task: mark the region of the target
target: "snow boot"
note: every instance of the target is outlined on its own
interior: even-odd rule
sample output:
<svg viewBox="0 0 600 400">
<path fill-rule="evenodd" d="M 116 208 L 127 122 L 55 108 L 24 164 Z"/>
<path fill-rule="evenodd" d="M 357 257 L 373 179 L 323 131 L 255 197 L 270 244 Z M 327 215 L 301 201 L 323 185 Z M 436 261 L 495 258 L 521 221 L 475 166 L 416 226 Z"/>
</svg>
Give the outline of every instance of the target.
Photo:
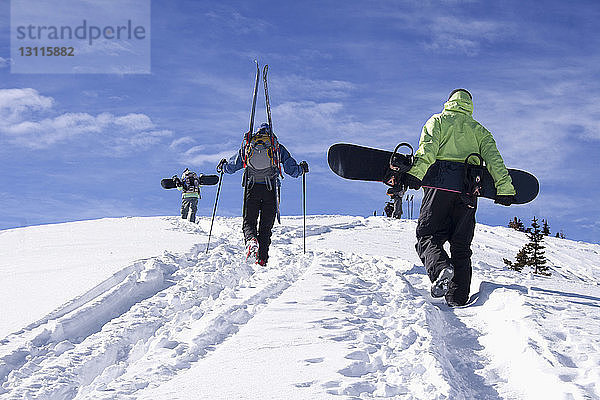
<svg viewBox="0 0 600 400">
<path fill-rule="evenodd" d="M 435 298 L 444 297 L 448 291 L 451 282 L 454 275 L 454 269 L 451 265 L 441 270 L 436 280 L 432 283 L 431 290 L 431 295 Z"/>
<path fill-rule="evenodd" d="M 266 260 L 261 259 L 257 259 L 256 264 L 262 266 L 266 266 L 267 262 Z"/>
<path fill-rule="evenodd" d="M 468 303 L 466 302 L 458 302 L 454 300 L 446 300 L 447 305 L 452 308 L 461 307 L 465 306 Z"/>
<path fill-rule="evenodd" d="M 259 246 L 258 242 L 256 238 L 251 238 L 246 244 L 246 259 L 251 260 L 258 260 L 258 252 Z"/>
</svg>

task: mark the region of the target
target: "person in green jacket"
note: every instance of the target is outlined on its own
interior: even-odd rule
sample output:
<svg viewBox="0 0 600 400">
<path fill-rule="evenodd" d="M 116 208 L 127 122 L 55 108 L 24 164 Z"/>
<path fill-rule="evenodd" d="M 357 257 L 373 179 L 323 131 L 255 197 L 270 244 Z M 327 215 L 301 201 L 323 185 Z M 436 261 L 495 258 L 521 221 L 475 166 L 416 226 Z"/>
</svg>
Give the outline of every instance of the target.
<svg viewBox="0 0 600 400">
<path fill-rule="evenodd" d="M 417 239 L 416 250 L 426 269 L 431 282 L 431 293 L 433 297 L 445 297 L 449 306 L 459 306 L 468 303 L 472 272 L 471 259 L 471 244 L 474 234 L 477 197 L 443 190 L 425 187 L 416 233 Z M 429 168 L 436 160 L 463 161 L 472 153 L 480 153 L 494 181 L 497 191 L 496 203 L 507 206 L 513 203 L 515 191 L 510 177 L 491 133 L 471 116 L 474 108 L 471 94 L 465 89 L 453 90 L 444 106 L 443 112 L 432 116 L 423 127 L 418 150 L 415 153 L 415 161 L 413 167 L 402 177 L 405 186 L 415 189 L 421 188 L 421 181 Z M 443 247 L 446 242 L 450 243 L 450 257 Z"/>
<path fill-rule="evenodd" d="M 181 215 L 182 219 L 189 219 L 190 222 L 194 223 L 197 210 L 198 201 L 200 197 L 200 182 L 196 173 L 186 168 L 183 172 L 180 180 L 176 175 L 172 178 L 176 183 L 177 190 L 182 191 L 182 198 Z"/>
</svg>

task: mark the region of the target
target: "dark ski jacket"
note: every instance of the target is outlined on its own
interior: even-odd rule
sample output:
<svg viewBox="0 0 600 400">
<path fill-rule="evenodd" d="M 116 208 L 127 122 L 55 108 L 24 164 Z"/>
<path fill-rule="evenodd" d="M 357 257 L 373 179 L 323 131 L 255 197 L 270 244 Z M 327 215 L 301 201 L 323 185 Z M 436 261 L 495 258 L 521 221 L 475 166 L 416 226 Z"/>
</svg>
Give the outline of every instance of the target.
<svg viewBox="0 0 600 400">
<path fill-rule="evenodd" d="M 463 91 L 458 91 L 445 103 L 443 112 L 432 116 L 423 127 L 418 150 L 415 153 L 415 163 L 408 173 L 420 179 L 424 177 L 428 169 L 437 159 L 443 160 L 464 162 L 465 158 L 472 153 L 477 153 L 481 155 L 487 164 L 487 168 L 494 180 L 498 195 L 512 195 L 516 193 L 510 177 L 491 133 L 472 117 L 474 107 L 470 96 Z M 475 156 L 471 159 L 475 163 Z"/>
<path fill-rule="evenodd" d="M 201 188 L 198 177 L 195 178 L 195 184 L 196 189 L 192 190 L 184 188 L 183 183 L 182 184 L 181 186 L 177 186 L 177 190 L 182 191 L 182 197 L 183 199 L 188 198 L 201 198 L 200 188 Z M 180 182 L 182 182 L 186 179 L 186 174 L 184 173 L 181 178 Z"/>
<path fill-rule="evenodd" d="M 302 174 L 302 170 L 296 161 L 290 154 L 288 150 L 279 142 L 279 159 L 285 173 L 295 178 L 299 177 Z M 244 167 L 242 153 L 242 148 L 237 153 L 229 159 L 227 163 L 223 165 L 223 170 L 225 173 L 232 174 L 236 172 Z M 264 182 L 257 181 L 258 184 L 264 184 Z M 279 178 L 277 178 L 277 182 L 279 185 Z"/>
</svg>

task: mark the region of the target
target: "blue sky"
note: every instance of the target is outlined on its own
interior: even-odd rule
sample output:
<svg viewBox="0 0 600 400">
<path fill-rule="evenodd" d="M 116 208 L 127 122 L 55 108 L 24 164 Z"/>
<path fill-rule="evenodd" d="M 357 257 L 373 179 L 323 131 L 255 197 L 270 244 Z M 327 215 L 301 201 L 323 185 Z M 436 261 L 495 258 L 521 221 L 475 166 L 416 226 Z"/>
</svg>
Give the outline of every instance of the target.
<svg viewBox="0 0 600 400">
<path fill-rule="evenodd" d="M 151 2 L 151 74 L 11 74 L 9 1 L 0 3 L 0 229 L 46 223 L 115 216 L 177 215 L 180 204 L 178 192 L 162 190 L 158 182 L 188 167 L 211 174 L 217 161 L 236 152 L 249 121 L 255 58 L 270 65 L 270 92 L 274 128 L 279 138 L 297 160 L 308 160 L 308 213 L 370 215 L 377 209 L 380 214 L 387 198 L 383 184 L 344 181 L 329 171 L 326 162 L 326 149 L 335 142 L 349 142 L 387 149 L 404 140 L 417 145 L 422 125 L 433 114 L 439 112 L 449 92 L 455 87 L 467 87 L 474 95 L 474 117 L 493 133 L 507 166 L 532 171 L 542 183 L 539 197 L 528 205 L 506 208 L 481 199 L 478 212 L 478 222 L 505 226 L 514 215 L 528 223 L 533 216 L 548 218 L 552 231 L 562 230 L 568 238 L 600 243 L 599 169 L 600 139 L 600 30 L 595 26 L 600 17 L 600 5 L 593 1 L 486 2 L 482 1 L 386 1 L 214 2 L 177 0 Z M 218 213 L 223 216 L 240 216 L 242 190 L 240 174 L 225 176 Z M 282 191 L 282 215 L 301 214 L 301 179 L 285 178 Z M 199 215 L 211 214 L 216 187 L 207 187 L 200 203 Z M 264 98 L 260 96 L 256 124 L 264 121 Z"/>
</svg>

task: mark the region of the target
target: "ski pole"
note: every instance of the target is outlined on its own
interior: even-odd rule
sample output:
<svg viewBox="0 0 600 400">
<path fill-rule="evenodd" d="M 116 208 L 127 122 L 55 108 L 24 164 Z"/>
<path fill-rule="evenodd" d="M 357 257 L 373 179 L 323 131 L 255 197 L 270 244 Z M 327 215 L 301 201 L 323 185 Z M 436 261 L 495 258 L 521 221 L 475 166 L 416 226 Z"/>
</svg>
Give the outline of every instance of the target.
<svg viewBox="0 0 600 400">
<path fill-rule="evenodd" d="M 210 244 L 210 240 L 212 232 L 213 225 L 217 207 L 220 191 L 222 181 L 223 173 L 224 172 L 222 167 L 221 167 L 219 173 L 220 171 L 219 182 L 215 200 L 211 222 L 208 239 L 207 244 L 206 253 L 208 253 Z"/>
<path fill-rule="evenodd" d="M 303 173 L 302 180 L 302 186 L 303 194 L 302 192 L 303 200 L 303 246 L 304 254 L 306 254 L 306 173 Z"/>
</svg>

